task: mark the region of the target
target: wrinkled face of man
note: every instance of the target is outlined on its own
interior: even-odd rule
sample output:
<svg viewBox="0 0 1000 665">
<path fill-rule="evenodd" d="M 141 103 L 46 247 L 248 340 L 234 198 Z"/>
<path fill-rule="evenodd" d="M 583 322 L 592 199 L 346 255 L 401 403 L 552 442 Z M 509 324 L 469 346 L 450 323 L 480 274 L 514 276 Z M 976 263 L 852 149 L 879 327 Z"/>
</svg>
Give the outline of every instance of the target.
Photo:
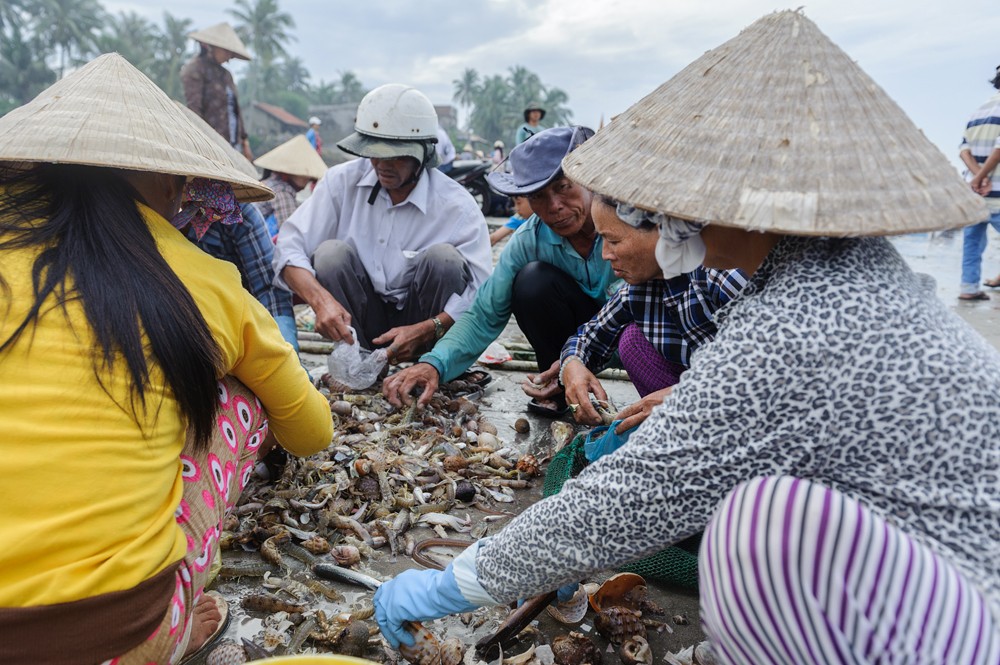
<svg viewBox="0 0 1000 665">
<path fill-rule="evenodd" d="M 543 189 L 527 195 L 530 207 L 549 228 L 562 237 L 571 237 L 582 231 L 587 224 L 592 224 L 591 215 L 592 194 L 584 188 L 561 175 Z"/>
<path fill-rule="evenodd" d="M 413 157 L 406 156 L 385 159 L 379 158 L 370 158 L 380 184 L 385 189 L 391 192 L 400 189 L 405 186 L 416 173 L 420 167 L 419 161 Z"/>
</svg>

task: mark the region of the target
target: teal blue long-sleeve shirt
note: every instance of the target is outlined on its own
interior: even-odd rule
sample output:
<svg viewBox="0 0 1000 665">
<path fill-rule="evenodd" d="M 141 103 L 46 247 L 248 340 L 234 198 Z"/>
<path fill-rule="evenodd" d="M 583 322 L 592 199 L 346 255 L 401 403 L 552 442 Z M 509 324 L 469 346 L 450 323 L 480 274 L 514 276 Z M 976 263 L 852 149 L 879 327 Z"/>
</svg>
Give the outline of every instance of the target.
<svg viewBox="0 0 1000 665">
<path fill-rule="evenodd" d="M 502 252 L 491 276 L 481 285 L 471 306 L 431 351 L 421 356 L 420 361 L 428 363 L 436 368 L 442 381 L 450 381 L 465 371 L 502 332 L 511 315 L 513 282 L 520 270 L 529 262 L 540 261 L 552 265 L 572 277 L 585 294 L 603 303 L 621 287 L 622 281 L 615 278 L 611 265 L 602 258 L 602 240 L 599 235 L 587 259 L 580 256 L 568 241 L 555 233 L 534 214 L 515 231 Z"/>
</svg>

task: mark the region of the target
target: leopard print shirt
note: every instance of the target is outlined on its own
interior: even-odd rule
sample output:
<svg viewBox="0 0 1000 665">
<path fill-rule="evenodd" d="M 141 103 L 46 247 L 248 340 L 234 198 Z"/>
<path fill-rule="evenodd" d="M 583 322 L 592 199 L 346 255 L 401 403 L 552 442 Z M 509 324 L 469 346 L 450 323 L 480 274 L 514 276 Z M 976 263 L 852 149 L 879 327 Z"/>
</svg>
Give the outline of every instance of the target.
<svg viewBox="0 0 1000 665">
<path fill-rule="evenodd" d="M 998 618 L 1000 603 L 1000 354 L 934 296 L 927 277 L 914 274 L 886 239 L 785 238 L 773 249 L 744 292 L 717 313 L 718 336 L 694 355 L 692 366 L 674 390 L 621 449 L 589 466 L 557 495 L 533 505 L 498 534 L 482 542 L 475 561 L 481 585 L 500 603 L 532 595 L 651 554 L 704 529 L 718 504 L 736 484 L 758 476 L 790 475 L 820 483 L 861 501 L 879 515 L 954 564 L 987 596 Z"/>
</svg>

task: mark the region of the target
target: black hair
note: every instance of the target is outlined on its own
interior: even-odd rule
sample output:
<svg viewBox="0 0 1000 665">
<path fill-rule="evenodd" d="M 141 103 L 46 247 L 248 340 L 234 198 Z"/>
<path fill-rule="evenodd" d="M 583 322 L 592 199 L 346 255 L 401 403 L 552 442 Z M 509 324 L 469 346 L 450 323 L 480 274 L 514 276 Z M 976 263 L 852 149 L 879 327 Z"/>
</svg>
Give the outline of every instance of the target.
<svg viewBox="0 0 1000 665">
<path fill-rule="evenodd" d="M 44 164 L 27 171 L 0 170 L 0 252 L 39 249 L 32 268 L 34 298 L 31 308 L 10 336 L 0 344 L 0 353 L 9 348 L 36 322 L 51 295 L 65 314 L 67 301 L 79 299 L 98 346 L 92 350 L 95 374 L 103 387 L 102 371 L 110 372 L 116 363 L 125 361 L 132 383 L 129 409 L 138 424 L 140 407 L 146 413 L 150 407 L 146 400 L 150 384 L 150 360 L 159 367 L 194 432 L 196 449 L 204 450 L 214 428 L 217 399 L 216 377 L 221 354 L 194 299 L 157 249 L 157 245 L 136 204 L 139 195 L 120 173 L 102 167 Z M 9 287 L 0 273 L 0 288 L 9 293 Z M 147 337 L 151 357 L 147 357 L 143 334 Z"/>
<path fill-rule="evenodd" d="M 990 82 L 996 90 L 1000 90 L 1000 66 L 997 66 L 996 73 L 994 77 Z"/>
</svg>

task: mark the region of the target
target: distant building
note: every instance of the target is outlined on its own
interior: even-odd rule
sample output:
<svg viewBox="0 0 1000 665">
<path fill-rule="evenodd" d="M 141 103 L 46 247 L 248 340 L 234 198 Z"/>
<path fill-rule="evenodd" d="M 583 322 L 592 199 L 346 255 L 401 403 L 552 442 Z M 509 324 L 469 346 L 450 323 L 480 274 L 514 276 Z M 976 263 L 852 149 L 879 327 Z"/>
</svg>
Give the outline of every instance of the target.
<svg viewBox="0 0 1000 665">
<path fill-rule="evenodd" d="M 456 109 L 450 105 L 435 105 L 434 107 L 438 117 L 439 123 L 441 127 L 450 133 L 454 133 L 457 129 L 458 122 Z"/>
<path fill-rule="evenodd" d="M 255 149 L 256 154 L 262 154 L 299 134 L 304 134 L 309 128 L 307 121 L 299 118 L 283 108 L 278 106 L 262 102 L 255 102 L 247 115 L 246 122 L 248 134 L 255 137 L 259 142 Z"/>
</svg>

